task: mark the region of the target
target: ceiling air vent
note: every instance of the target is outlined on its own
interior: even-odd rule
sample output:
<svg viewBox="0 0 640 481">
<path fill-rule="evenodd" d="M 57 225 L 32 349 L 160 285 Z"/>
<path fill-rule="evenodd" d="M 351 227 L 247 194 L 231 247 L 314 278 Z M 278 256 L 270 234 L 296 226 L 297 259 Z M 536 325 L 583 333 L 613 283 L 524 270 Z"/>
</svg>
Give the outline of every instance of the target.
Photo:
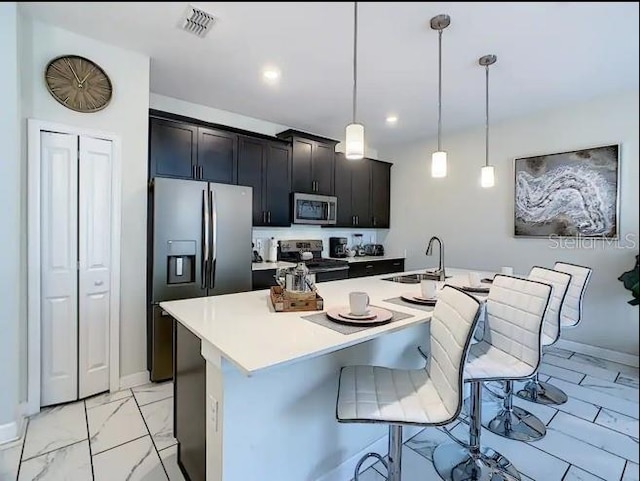
<svg viewBox="0 0 640 481">
<path fill-rule="evenodd" d="M 204 38 L 216 21 L 213 15 L 191 5 L 189 5 L 183 18 L 180 22 L 180 28 L 201 38 Z"/>
</svg>

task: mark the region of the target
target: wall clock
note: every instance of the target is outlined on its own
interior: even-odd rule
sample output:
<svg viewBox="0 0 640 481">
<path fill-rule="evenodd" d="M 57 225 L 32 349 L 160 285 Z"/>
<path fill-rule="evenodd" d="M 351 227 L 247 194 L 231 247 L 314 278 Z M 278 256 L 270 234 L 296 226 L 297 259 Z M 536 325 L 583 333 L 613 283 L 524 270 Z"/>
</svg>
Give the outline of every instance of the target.
<svg viewBox="0 0 640 481">
<path fill-rule="evenodd" d="M 88 113 L 99 111 L 108 105 L 112 96 L 112 85 L 110 79 L 101 67 L 91 60 L 75 55 L 63 55 L 50 61 L 45 70 L 45 81 L 48 90 L 57 101 L 66 107 L 78 112 Z"/>
</svg>

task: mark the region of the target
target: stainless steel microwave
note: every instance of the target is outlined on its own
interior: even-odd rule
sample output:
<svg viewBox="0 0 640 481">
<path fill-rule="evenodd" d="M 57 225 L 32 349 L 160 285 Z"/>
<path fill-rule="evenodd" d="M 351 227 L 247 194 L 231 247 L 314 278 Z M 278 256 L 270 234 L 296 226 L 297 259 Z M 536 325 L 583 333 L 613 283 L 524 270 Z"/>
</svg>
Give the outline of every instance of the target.
<svg viewBox="0 0 640 481">
<path fill-rule="evenodd" d="M 328 225 L 336 224 L 337 218 L 337 197 L 302 193 L 292 193 L 292 208 L 293 216 L 292 223 L 297 224 Z"/>
</svg>

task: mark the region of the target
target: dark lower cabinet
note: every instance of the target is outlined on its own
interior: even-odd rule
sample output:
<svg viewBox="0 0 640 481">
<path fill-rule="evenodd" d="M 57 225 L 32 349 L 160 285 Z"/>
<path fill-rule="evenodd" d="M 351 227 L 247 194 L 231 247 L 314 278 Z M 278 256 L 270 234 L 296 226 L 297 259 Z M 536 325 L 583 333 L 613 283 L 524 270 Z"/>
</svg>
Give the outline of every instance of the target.
<svg viewBox="0 0 640 481">
<path fill-rule="evenodd" d="M 155 118 L 151 118 L 149 128 L 149 156 L 150 160 L 149 173 L 150 178 L 157 176 L 171 177 L 189 179 L 193 178 L 197 163 L 197 127 L 185 123 Z"/>
<path fill-rule="evenodd" d="M 386 259 L 382 260 L 373 260 L 361 262 L 351 262 L 349 265 L 349 278 L 355 278 L 401 272 L 404 272 L 404 259 Z"/>
<path fill-rule="evenodd" d="M 187 475 L 190 481 L 206 481 L 206 362 L 201 355 L 201 340 L 178 322 L 174 320 L 174 435 L 178 442 L 177 455 L 178 464 Z"/>
<path fill-rule="evenodd" d="M 238 184 L 253 187 L 253 226 L 259 226 L 286 227 L 290 226 L 290 169 L 291 149 L 288 143 L 245 137 L 240 137 L 238 143 Z"/>
<path fill-rule="evenodd" d="M 252 290 L 258 290 L 267 289 L 278 284 L 275 279 L 276 269 L 265 269 L 263 270 L 256 270 L 252 271 Z"/>
</svg>

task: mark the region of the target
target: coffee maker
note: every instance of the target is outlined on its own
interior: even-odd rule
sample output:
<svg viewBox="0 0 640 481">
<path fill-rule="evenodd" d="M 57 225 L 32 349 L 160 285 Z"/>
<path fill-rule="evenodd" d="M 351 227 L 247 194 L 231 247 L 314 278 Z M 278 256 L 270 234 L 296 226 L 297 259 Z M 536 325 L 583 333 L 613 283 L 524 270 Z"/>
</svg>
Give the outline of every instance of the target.
<svg viewBox="0 0 640 481">
<path fill-rule="evenodd" d="M 329 237 L 329 257 L 342 258 L 347 256 L 347 245 L 348 241 L 346 237 Z"/>
</svg>

